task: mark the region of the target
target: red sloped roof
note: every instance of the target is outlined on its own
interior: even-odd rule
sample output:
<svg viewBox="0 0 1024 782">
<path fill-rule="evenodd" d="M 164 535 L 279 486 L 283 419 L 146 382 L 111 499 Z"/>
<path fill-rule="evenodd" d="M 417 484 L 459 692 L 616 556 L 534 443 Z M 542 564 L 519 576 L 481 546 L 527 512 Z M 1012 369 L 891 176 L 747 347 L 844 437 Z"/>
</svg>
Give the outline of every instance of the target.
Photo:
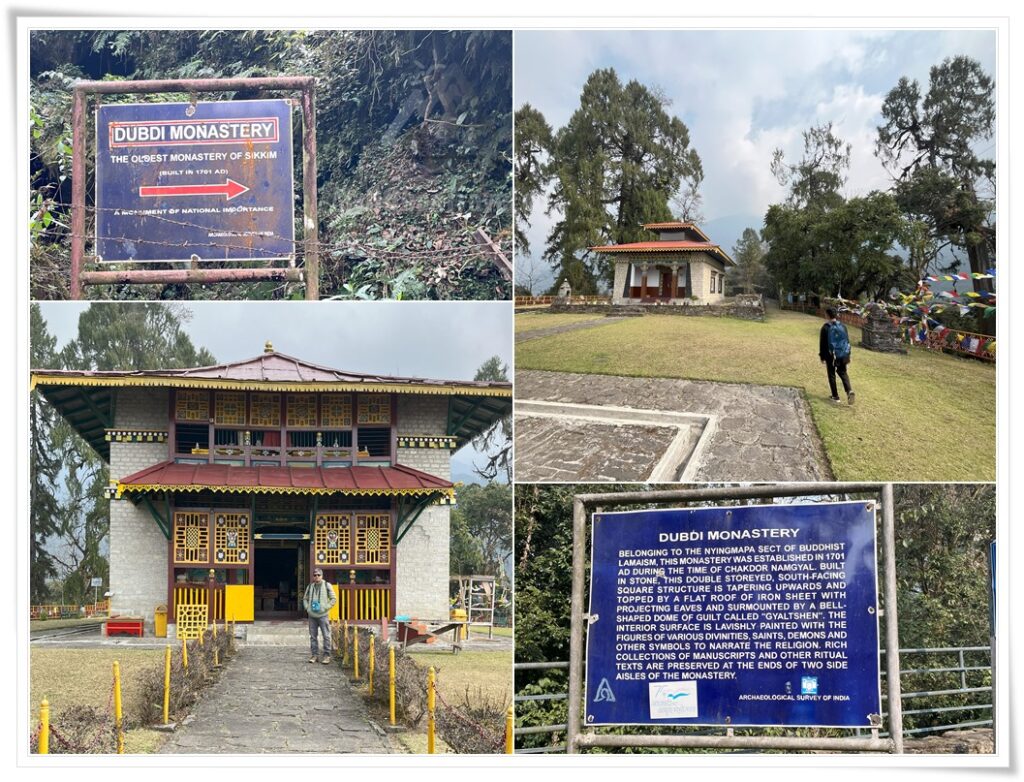
<svg viewBox="0 0 1024 782">
<path fill-rule="evenodd" d="M 665 222 L 655 222 L 642 224 L 645 229 L 654 231 L 671 230 L 678 230 L 689 229 L 695 232 L 701 236 L 706 240 L 710 241 L 706 234 L 699 228 L 696 223 L 689 221 L 669 221 Z"/>
<path fill-rule="evenodd" d="M 608 253 L 623 252 L 639 253 L 650 252 L 685 252 L 702 251 L 718 255 L 729 264 L 736 264 L 718 245 L 707 242 L 683 241 L 648 241 L 613 245 L 589 247 L 591 251 Z"/>
<path fill-rule="evenodd" d="M 116 494 L 119 498 L 126 492 L 140 492 L 152 490 L 189 491 L 213 490 L 248 493 L 274 493 L 321 494 L 336 493 L 373 495 L 451 493 L 454 486 L 451 482 L 406 466 L 330 468 L 292 467 L 244 467 L 215 464 L 186 464 L 164 461 L 125 477 L 118 482 Z"/>
</svg>

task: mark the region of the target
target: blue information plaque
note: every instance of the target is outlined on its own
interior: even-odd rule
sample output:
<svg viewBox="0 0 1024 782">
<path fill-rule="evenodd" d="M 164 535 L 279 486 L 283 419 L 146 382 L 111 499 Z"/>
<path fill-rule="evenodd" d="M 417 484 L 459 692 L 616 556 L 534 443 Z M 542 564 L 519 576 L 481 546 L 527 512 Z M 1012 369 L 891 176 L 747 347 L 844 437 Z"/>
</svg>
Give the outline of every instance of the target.
<svg viewBox="0 0 1024 782">
<path fill-rule="evenodd" d="M 586 659 L 586 724 L 668 724 L 764 726 L 870 727 L 880 708 L 877 584 L 874 501 L 599 513 L 593 516 L 590 610 Z"/>
<path fill-rule="evenodd" d="M 96 254 L 101 262 L 219 261 L 276 260 L 294 256 L 294 212 L 291 104 L 287 99 L 219 102 L 127 104 L 100 105 L 96 114 Z"/>
</svg>

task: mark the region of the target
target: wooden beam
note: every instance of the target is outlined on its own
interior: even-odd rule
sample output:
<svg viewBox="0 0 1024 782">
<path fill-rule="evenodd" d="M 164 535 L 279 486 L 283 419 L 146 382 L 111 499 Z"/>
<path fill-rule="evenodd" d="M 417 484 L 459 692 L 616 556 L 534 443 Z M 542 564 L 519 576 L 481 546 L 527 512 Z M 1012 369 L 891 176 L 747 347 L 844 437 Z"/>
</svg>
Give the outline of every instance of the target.
<svg viewBox="0 0 1024 782">
<path fill-rule="evenodd" d="M 171 539 L 170 519 L 162 517 L 147 495 L 142 494 L 142 502 L 154 519 L 168 541 Z"/>
</svg>

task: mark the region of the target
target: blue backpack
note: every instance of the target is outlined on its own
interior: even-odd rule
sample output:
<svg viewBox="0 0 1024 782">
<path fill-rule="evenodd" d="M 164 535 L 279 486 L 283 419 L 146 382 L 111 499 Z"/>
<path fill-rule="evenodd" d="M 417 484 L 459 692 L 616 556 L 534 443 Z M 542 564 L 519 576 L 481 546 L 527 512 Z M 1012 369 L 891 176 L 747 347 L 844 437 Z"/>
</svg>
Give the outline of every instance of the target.
<svg viewBox="0 0 1024 782">
<path fill-rule="evenodd" d="M 836 359 L 844 359 L 849 357 L 851 352 L 851 348 L 847 332 L 844 325 L 841 323 L 837 322 L 829 325 L 828 340 L 830 351 Z"/>
</svg>

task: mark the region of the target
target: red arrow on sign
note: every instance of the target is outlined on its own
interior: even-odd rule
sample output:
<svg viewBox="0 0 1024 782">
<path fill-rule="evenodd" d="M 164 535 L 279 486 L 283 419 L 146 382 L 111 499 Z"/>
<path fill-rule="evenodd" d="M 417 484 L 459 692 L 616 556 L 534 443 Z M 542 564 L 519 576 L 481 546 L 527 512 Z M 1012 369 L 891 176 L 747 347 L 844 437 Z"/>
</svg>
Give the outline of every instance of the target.
<svg viewBox="0 0 1024 782">
<path fill-rule="evenodd" d="M 233 180 L 228 178 L 224 184 L 179 185 L 151 186 L 139 186 L 139 197 L 182 196 L 223 195 L 229 200 L 250 190 L 251 189 Z"/>
</svg>

